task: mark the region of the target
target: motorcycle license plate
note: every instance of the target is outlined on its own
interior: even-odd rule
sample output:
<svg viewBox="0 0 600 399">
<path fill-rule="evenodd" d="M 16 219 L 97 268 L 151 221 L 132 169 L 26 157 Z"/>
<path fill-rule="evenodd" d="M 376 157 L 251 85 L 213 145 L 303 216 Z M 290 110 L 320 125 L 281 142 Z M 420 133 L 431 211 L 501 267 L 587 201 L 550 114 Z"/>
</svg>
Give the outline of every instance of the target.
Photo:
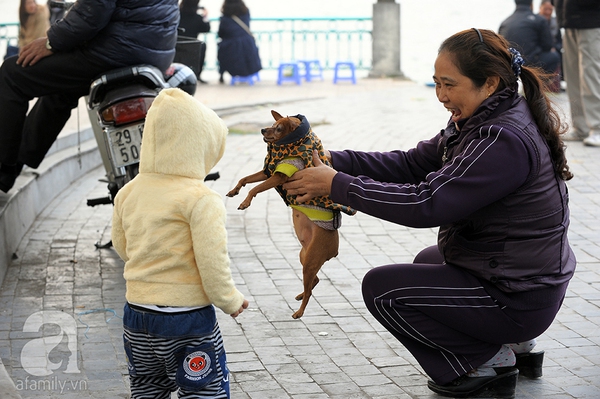
<svg viewBox="0 0 600 399">
<path fill-rule="evenodd" d="M 144 123 L 140 123 L 123 127 L 117 130 L 108 130 L 107 133 L 112 160 L 115 167 L 122 167 L 139 162 Z"/>
</svg>

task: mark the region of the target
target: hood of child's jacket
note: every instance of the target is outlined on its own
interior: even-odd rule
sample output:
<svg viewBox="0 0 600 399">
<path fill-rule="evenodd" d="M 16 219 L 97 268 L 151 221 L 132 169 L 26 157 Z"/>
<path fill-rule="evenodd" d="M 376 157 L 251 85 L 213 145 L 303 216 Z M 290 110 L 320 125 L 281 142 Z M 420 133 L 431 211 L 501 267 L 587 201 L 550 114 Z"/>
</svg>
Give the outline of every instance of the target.
<svg viewBox="0 0 600 399">
<path fill-rule="evenodd" d="M 148 112 L 144 128 L 140 160 L 140 173 L 155 173 L 180 176 L 203 180 L 224 154 L 228 130 L 224 122 L 218 117 L 216 113 L 182 90 L 174 88 L 162 90 L 153 103 Z"/>
</svg>

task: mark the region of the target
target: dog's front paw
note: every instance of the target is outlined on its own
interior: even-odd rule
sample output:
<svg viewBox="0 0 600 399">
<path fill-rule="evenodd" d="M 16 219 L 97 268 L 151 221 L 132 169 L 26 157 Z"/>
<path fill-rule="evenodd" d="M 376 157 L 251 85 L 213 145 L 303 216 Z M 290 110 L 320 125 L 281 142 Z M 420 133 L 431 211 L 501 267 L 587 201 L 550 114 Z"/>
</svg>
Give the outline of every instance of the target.
<svg viewBox="0 0 600 399">
<path fill-rule="evenodd" d="M 250 205 L 250 202 L 246 201 L 242 202 L 238 207 L 238 210 L 243 210 L 247 209 Z"/>
<path fill-rule="evenodd" d="M 239 194 L 240 190 L 239 188 L 234 188 L 225 195 L 228 197 L 233 197 Z"/>
</svg>

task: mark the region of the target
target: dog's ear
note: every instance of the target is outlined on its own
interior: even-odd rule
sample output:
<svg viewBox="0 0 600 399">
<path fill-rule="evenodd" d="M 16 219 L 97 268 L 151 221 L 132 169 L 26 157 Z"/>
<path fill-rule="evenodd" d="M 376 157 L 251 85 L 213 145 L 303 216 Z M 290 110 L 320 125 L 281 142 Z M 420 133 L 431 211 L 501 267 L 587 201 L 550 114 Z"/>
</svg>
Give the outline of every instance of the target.
<svg viewBox="0 0 600 399">
<path fill-rule="evenodd" d="M 276 121 L 277 121 L 283 118 L 279 113 L 273 110 L 272 109 L 271 113 L 275 120 Z"/>
</svg>

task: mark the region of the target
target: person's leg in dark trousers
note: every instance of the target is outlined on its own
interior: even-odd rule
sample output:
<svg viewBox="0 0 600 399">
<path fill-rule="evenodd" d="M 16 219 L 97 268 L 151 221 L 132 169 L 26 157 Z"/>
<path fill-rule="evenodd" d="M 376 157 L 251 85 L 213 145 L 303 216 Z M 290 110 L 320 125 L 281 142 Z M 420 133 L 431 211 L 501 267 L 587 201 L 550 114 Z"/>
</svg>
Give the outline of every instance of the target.
<svg viewBox="0 0 600 399">
<path fill-rule="evenodd" d="M 5 60 L 0 69 L 0 163 L 13 164 L 20 162 L 36 168 L 42 160 L 69 118 L 72 110 L 77 106 L 79 98 L 87 94 L 92 79 L 112 67 L 87 57 L 79 51 L 64 53 L 57 53 L 43 59 L 34 65 L 25 67 L 16 64 L 16 57 Z M 36 104 L 28 114 L 29 102 L 38 97 Z"/>
<path fill-rule="evenodd" d="M 48 95 L 38 98 L 25 120 L 22 132 L 22 138 L 19 153 L 19 161 L 34 168 L 37 168 L 71 116 L 72 109 L 77 108 L 79 98 L 87 94 L 87 92 L 82 95 L 79 93 L 65 93 Z M 89 83 L 87 86 L 89 92 Z"/>
<path fill-rule="evenodd" d="M 483 288 L 477 279 L 460 268 L 438 263 L 413 263 L 378 267 L 368 272 L 363 279 L 363 298 L 368 309 L 378 321 L 400 341 L 413 355 L 430 377 L 438 384 L 446 384 L 487 362 L 499 351 L 502 345 L 511 342 L 522 342 L 536 337 L 544 331 L 554 318 L 556 309 L 522 312 L 503 309 Z M 417 256 L 416 261 L 440 261 L 442 256 L 431 247 Z"/>
</svg>

